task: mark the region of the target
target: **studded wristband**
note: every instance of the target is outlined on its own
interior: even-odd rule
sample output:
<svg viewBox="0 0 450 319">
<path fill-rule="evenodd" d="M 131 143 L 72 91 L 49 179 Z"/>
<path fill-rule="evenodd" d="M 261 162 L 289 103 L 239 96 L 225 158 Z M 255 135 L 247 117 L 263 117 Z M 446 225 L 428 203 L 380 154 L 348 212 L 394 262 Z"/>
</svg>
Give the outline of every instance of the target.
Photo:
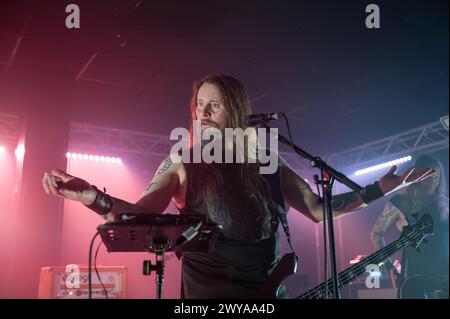
<svg viewBox="0 0 450 319">
<path fill-rule="evenodd" d="M 360 194 L 364 203 L 368 204 L 384 196 L 384 194 L 379 187 L 378 182 L 374 182 L 376 183 L 365 186 L 360 192 Z"/>
<path fill-rule="evenodd" d="M 102 192 L 95 186 L 91 186 L 96 190 L 97 194 L 96 197 L 93 203 L 89 205 L 84 205 L 87 207 L 102 216 L 107 214 L 111 211 L 113 204 L 113 203 L 112 199 L 110 195 L 106 194 L 106 190 Z"/>
</svg>

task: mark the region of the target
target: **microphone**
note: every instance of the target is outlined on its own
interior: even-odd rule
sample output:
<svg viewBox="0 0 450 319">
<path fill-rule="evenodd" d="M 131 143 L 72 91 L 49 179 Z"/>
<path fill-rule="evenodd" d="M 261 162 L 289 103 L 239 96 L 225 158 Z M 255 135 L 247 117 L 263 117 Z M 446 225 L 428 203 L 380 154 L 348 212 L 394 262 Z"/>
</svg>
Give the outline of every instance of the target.
<svg viewBox="0 0 450 319">
<path fill-rule="evenodd" d="M 285 114 L 281 112 L 274 112 L 272 113 L 251 114 L 245 117 L 245 124 L 248 126 L 255 126 L 259 124 L 267 122 L 272 120 L 276 120 L 282 118 Z"/>
</svg>

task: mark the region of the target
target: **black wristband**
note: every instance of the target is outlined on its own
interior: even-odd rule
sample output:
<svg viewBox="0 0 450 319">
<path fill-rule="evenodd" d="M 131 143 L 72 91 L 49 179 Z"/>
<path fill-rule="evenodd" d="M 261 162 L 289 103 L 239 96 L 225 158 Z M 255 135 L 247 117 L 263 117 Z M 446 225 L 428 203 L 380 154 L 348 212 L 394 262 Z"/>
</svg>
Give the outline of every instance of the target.
<svg viewBox="0 0 450 319">
<path fill-rule="evenodd" d="M 92 187 L 96 190 L 97 194 L 96 197 L 93 203 L 89 205 L 84 205 L 87 207 L 102 216 L 107 214 L 111 211 L 113 204 L 112 198 L 107 193 L 106 195 L 106 190 L 102 193 L 97 187 L 93 186 Z"/>
<path fill-rule="evenodd" d="M 364 203 L 368 204 L 382 197 L 385 197 L 383 193 L 379 187 L 378 182 L 374 182 L 376 183 L 365 186 L 360 192 L 360 194 Z"/>
</svg>

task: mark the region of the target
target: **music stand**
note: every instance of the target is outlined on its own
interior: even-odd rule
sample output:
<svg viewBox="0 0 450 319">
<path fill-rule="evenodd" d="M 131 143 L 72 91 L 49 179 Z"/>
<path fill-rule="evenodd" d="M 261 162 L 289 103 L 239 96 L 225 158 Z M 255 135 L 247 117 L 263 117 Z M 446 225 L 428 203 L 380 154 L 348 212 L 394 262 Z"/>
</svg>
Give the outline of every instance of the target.
<svg viewBox="0 0 450 319">
<path fill-rule="evenodd" d="M 162 299 L 162 292 L 164 277 L 164 253 L 171 252 L 181 253 L 187 251 L 200 251 L 207 252 L 212 250 L 214 242 L 219 234 L 220 228 L 217 224 L 206 222 L 206 216 L 202 215 L 190 215 L 186 214 L 178 215 L 166 214 L 162 215 L 150 214 L 141 214 L 137 215 L 127 215 L 126 219 L 120 221 L 107 223 L 98 226 L 97 228 L 106 247 L 108 252 L 146 252 L 155 253 L 156 257 L 156 261 L 153 266 L 150 260 L 143 261 L 143 275 L 150 275 L 152 271 L 156 271 L 156 299 Z"/>
</svg>

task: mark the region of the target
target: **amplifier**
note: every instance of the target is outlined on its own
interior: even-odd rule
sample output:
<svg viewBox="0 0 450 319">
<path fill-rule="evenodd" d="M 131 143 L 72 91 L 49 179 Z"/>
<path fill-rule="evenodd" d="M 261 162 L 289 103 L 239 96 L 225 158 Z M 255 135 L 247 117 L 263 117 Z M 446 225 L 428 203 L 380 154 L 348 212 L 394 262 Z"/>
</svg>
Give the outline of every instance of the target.
<svg viewBox="0 0 450 319">
<path fill-rule="evenodd" d="M 88 266 L 81 266 L 71 265 L 71 268 L 59 266 L 57 267 L 42 267 L 40 273 L 38 299 L 87 299 L 89 295 L 88 286 Z M 99 280 L 94 268 L 92 268 L 92 298 L 99 299 L 105 299 L 106 295 L 105 288 L 109 299 L 126 299 L 126 290 L 127 268 L 122 266 L 96 266 L 103 284 L 103 287 Z"/>
<path fill-rule="evenodd" d="M 372 288 L 374 289 L 359 289 L 358 292 L 358 299 L 397 299 L 397 289 L 392 288 L 388 288 L 380 289 Z"/>
</svg>

